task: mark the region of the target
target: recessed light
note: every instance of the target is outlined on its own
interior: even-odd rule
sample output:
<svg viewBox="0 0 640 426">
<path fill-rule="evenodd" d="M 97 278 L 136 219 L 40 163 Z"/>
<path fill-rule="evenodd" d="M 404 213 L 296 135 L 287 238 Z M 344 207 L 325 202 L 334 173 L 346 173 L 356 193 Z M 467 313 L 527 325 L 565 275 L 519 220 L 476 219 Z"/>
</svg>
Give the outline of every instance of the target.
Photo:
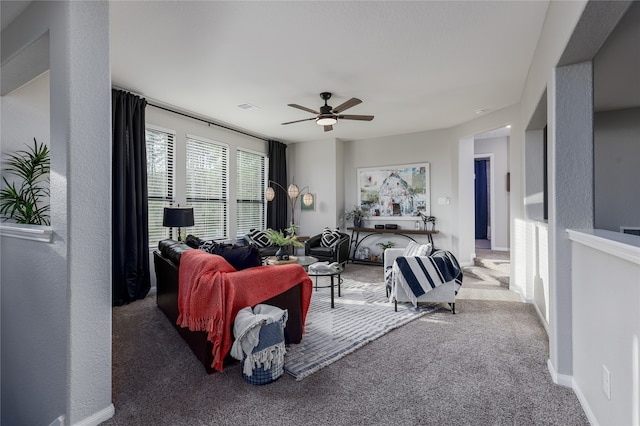
<svg viewBox="0 0 640 426">
<path fill-rule="evenodd" d="M 258 107 L 252 104 L 248 103 L 243 103 L 241 104 L 240 104 L 236 107 L 246 110 L 252 110 L 259 109 Z"/>
<path fill-rule="evenodd" d="M 481 114 L 487 112 L 491 111 L 489 110 L 491 109 L 477 109 L 476 111 L 475 109 L 475 114 Z"/>
</svg>

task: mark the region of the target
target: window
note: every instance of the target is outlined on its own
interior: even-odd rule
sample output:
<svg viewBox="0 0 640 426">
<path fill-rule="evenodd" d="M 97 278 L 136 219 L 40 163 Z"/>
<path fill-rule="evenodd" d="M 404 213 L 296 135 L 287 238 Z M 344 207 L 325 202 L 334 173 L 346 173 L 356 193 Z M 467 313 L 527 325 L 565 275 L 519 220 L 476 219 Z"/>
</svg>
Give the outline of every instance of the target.
<svg viewBox="0 0 640 426">
<path fill-rule="evenodd" d="M 146 128 L 146 137 L 147 175 L 148 201 L 148 209 L 149 241 L 150 247 L 156 247 L 159 241 L 170 237 L 169 229 L 162 226 L 164 207 L 171 206 L 173 199 L 173 176 L 174 160 L 173 156 L 174 142 L 174 134 L 169 132 L 151 128 Z"/>
<path fill-rule="evenodd" d="M 266 213 L 263 191 L 264 192 L 266 176 L 266 159 L 265 155 L 244 150 L 238 150 L 237 155 L 237 188 L 236 192 L 237 200 L 237 236 L 240 237 L 248 233 L 250 229 L 265 229 Z"/>
<path fill-rule="evenodd" d="M 228 238 L 227 222 L 228 150 L 227 146 L 216 142 L 193 136 L 187 134 L 186 145 L 186 195 L 187 205 L 194 208 L 194 218 L 195 226 L 189 229 L 189 233 L 197 236 L 202 239 L 224 239 Z"/>
</svg>

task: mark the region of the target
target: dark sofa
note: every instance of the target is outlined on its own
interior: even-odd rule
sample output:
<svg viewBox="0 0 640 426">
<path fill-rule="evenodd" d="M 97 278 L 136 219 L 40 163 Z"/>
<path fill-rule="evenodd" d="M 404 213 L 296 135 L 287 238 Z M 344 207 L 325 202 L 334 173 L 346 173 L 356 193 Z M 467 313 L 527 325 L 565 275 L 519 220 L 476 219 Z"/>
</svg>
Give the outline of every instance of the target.
<svg viewBox="0 0 640 426">
<path fill-rule="evenodd" d="M 191 331 L 187 328 L 180 327 L 177 323 L 179 312 L 178 308 L 179 268 L 180 258 L 183 252 L 192 248 L 183 243 L 172 240 L 159 241 L 158 250 L 154 251 L 154 263 L 157 282 L 157 305 L 164 313 L 204 366 L 208 374 L 213 372 L 212 364 L 213 358 L 212 352 L 213 346 L 207 339 L 207 334 L 202 331 Z M 288 319 L 285 329 L 285 339 L 287 343 L 299 343 L 302 338 L 303 324 L 302 320 L 303 316 L 301 304 L 302 296 L 301 284 L 299 284 L 286 291 L 261 303 L 272 305 L 288 311 Z"/>
</svg>

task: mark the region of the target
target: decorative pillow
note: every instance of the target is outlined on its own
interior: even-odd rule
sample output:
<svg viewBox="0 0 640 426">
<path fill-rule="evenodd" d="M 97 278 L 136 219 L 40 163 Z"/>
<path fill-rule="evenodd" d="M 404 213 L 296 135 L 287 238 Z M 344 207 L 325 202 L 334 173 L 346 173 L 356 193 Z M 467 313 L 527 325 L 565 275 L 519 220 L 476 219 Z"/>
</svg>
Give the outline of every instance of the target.
<svg viewBox="0 0 640 426">
<path fill-rule="evenodd" d="M 258 249 L 256 247 L 248 246 L 238 246 L 230 244 L 220 244 L 210 240 L 204 242 L 200 245 L 200 249 L 209 253 L 222 256 L 225 260 L 237 270 L 240 270 L 261 265 L 261 260 Z"/>
<path fill-rule="evenodd" d="M 240 270 L 261 265 L 261 258 L 258 249 L 250 246 L 246 247 L 241 246 L 216 244 L 213 254 L 221 256 L 237 270 Z"/>
<path fill-rule="evenodd" d="M 198 249 L 203 242 L 202 240 L 201 240 L 197 237 L 193 235 L 189 234 L 185 239 L 185 243 L 190 247 L 196 249 Z"/>
<path fill-rule="evenodd" d="M 404 257 L 425 256 L 429 256 L 432 250 L 432 246 L 430 243 L 424 244 L 419 244 L 415 242 L 410 242 L 405 249 L 403 255 Z"/>
<path fill-rule="evenodd" d="M 215 241 L 211 240 L 206 241 L 202 240 L 201 240 L 200 244 L 198 247 L 198 249 L 214 254 L 213 252 L 216 244 L 217 244 Z"/>
<path fill-rule="evenodd" d="M 260 230 L 252 229 L 249 231 L 249 235 L 251 238 L 259 248 L 263 248 L 268 247 L 272 245 L 269 240 L 265 232 L 265 231 Z"/>
<path fill-rule="evenodd" d="M 322 233 L 320 244 L 323 247 L 333 247 L 339 241 L 341 237 L 341 233 L 337 228 L 333 231 L 326 227 L 325 227 Z"/>
</svg>

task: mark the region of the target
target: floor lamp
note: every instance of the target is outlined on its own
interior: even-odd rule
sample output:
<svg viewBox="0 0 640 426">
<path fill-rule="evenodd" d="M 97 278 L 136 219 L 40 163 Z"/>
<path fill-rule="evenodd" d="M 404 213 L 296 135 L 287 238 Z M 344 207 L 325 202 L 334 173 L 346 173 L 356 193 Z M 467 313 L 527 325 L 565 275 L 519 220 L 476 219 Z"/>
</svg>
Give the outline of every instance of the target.
<svg viewBox="0 0 640 426">
<path fill-rule="evenodd" d="M 287 195 L 291 209 L 291 224 L 295 235 L 295 222 L 294 218 L 295 212 L 295 207 L 300 194 L 306 190 L 308 191 L 302 196 L 302 201 L 305 206 L 308 206 L 312 205 L 314 201 L 313 196 L 308 190 L 308 185 L 300 190 L 296 184 L 292 183 L 286 189 L 276 182 L 269 180 L 269 185 L 265 191 L 265 197 L 268 202 L 272 201 L 275 197 L 275 190 L 272 184 L 284 191 Z"/>
</svg>

